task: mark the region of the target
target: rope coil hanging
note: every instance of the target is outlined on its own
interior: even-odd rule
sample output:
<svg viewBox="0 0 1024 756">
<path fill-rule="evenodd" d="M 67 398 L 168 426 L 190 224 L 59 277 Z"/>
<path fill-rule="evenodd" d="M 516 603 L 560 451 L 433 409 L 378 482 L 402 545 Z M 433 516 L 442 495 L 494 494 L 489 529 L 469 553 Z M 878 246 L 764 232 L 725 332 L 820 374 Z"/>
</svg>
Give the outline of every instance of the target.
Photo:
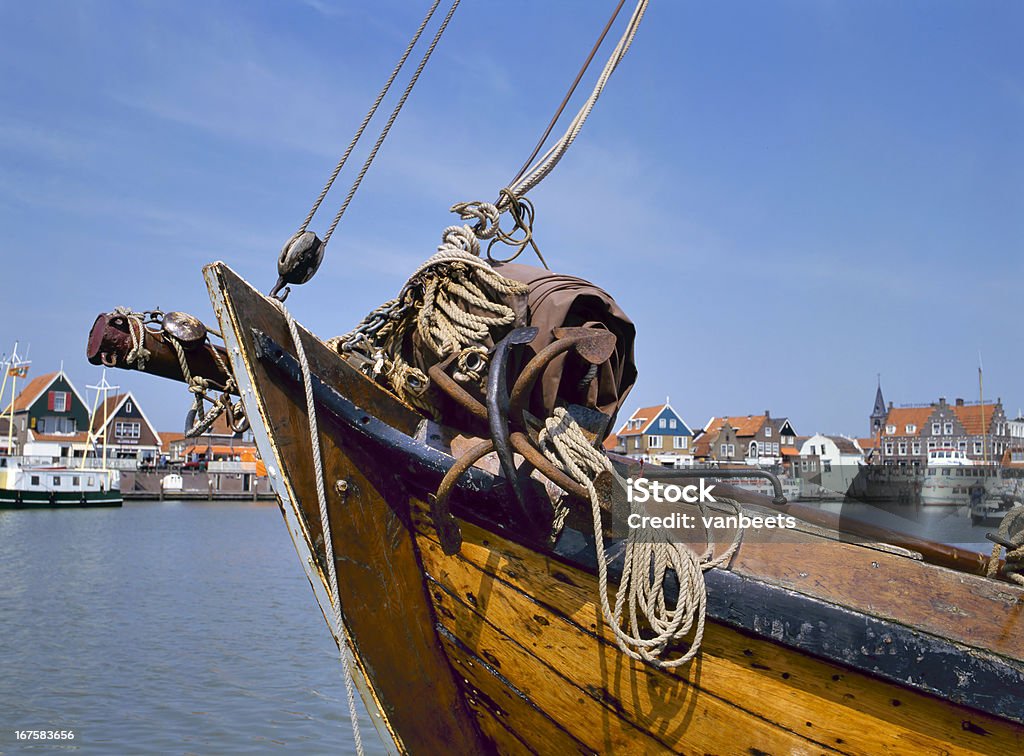
<svg viewBox="0 0 1024 756">
<path fill-rule="evenodd" d="M 609 598 L 608 563 L 603 546 L 600 500 L 593 481 L 600 472 L 614 473 L 609 460 L 603 453 L 590 444 L 583 432 L 564 408 L 556 408 L 537 438 L 541 449 L 552 463 L 588 490 L 591 502 L 599 582 L 599 599 L 605 620 L 612 630 L 620 650 L 629 657 L 662 668 L 678 667 L 692 660 L 700 650 L 706 617 L 706 591 L 703 572 L 727 562 L 738 548 L 743 532 L 738 529 L 729 547 L 716 557 L 713 542 L 700 556 L 684 544 L 638 528 L 631 528 L 625 546 L 624 567 L 612 608 Z M 669 568 L 675 573 L 679 586 L 676 602 L 670 607 L 665 596 L 664 584 Z M 689 648 L 677 658 L 666 660 L 660 657 L 669 647 L 685 638 L 693 630 Z M 739 505 L 723 499 L 739 514 Z M 628 620 L 628 628 L 624 627 L 624 614 Z"/>
</svg>

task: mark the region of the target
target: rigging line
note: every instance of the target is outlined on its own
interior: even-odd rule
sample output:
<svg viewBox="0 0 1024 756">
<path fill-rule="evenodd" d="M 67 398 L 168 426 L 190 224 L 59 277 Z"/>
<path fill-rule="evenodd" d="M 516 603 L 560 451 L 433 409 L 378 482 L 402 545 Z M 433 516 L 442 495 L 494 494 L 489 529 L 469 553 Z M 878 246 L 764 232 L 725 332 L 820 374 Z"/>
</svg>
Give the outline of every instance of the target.
<svg viewBox="0 0 1024 756">
<path fill-rule="evenodd" d="M 597 52 L 615 21 L 626 0 L 619 0 L 618 4 L 615 9 L 577 74 L 575 79 L 563 99 L 543 134 L 530 155 L 511 181 L 510 185 L 518 181 L 523 175 L 537 156 L 558 121 Z"/>
<path fill-rule="evenodd" d="M 440 3 L 440 0 L 435 0 L 399 60 L 355 134 L 316 200 L 300 228 L 299 232 L 304 232 L 307 228 L 359 140 L 410 54 Z"/>
<path fill-rule="evenodd" d="M 454 0 L 445 18 L 442 22 L 402 95 L 388 119 L 381 133 L 366 159 L 361 169 L 325 235 L 321 246 L 326 247 L 334 231 L 354 196 L 371 164 L 389 132 L 394 122 L 421 74 L 460 3 L 460 0 Z"/>
<path fill-rule="evenodd" d="M 508 187 L 514 195 L 521 197 L 543 180 L 552 170 L 575 140 L 582 128 L 611 76 L 630 48 L 650 0 L 638 0 L 637 5 L 629 22 L 616 47 L 612 52 L 591 94 L 581 107 L 563 135 L 528 171 L 524 176 Z M 498 211 L 507 210 L 507 202 L 504 198 L 498 204 Z"/>
</svg>

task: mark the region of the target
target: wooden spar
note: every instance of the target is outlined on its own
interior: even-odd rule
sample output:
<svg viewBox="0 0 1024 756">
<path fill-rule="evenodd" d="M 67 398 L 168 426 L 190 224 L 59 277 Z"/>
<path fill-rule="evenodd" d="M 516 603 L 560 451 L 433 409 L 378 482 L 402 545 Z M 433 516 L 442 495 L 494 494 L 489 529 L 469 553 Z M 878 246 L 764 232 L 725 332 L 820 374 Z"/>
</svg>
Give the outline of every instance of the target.
<svg viewBox="0 0 1024 756">
<path fill-rule="evenodd" d="M 140 370 L 138 366 L 127 361 L 127 356 L 133 347 L 128 323 L 125 316 L 111 312 L 98 315 L 89 333 L 86 352 L 88 361 L 92 364 L 131 370 Z M 185 382 L 176 351 L 165 339 L 162 333 L 144 328 L 144 346 L 150 353 L 150 357 L 140 371 L 177 381 Z M 188 364 L 193 375 L 204 377 L 224 386 L 229 376 L 222 370 L 218 358 L 226 364 L 226 357 L 224 349 L 205 342 L 187 351 Z"/>
</svg>

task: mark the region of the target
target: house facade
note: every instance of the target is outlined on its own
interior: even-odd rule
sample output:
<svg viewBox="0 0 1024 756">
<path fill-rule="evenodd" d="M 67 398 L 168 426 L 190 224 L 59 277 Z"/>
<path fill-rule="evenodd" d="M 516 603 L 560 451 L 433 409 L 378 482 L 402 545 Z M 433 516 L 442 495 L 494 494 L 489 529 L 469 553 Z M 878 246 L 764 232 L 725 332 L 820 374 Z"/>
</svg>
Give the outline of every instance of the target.
<svg viewBox="0 0 1024 756">
<path fill-rule="evenodd" d="M 879 433 L 878 458 L 882 464 L 906 466 L 925 466 L 929 451 L 938 448 L 950 448 L 964 451 L 968 457 L 976 461 L 998 462 L 1011 444 L 1011 425 L 1006 416 L 1000 399 L 993 403 L 968 402 L 959 398 L 951 405 L 942 396 L 938 401 L 929 405 L 895 407 L 890 403 L 884 423 Z"/>
<path fill-rule="evenodd" d="M 640 408 L 632 415 L 614 435 L 615 441 L 610 450 L 647 462 L 669 466 L 687 466 L 693 463 L 693 432 L 676 411 L 667 402 L 662 405 Z"/>
<path fill-rule="evenodd" d="M 160 436 L 146 416 L 138 402 L 131 392 L 106 398 L 105 404 L 98 409 L 92 423 L 91 434 L 96 450 L 97 456 L 102 456 L 105 447 L 107 460 L 133 460 L 137 463 L 153 464 L 159 457 L 162 443 Z"/>
<path fill-rule="evenodd" d="M 712 417 L 705 426 L 696 444 L 697 458 L 710 462 L 733 462 L 753 466 L 767 467 L 781 465 L 786 457 L 796 453 L 796 434 L 788 418 L 773 418 L 767 410 L 761 415 Z"/>
<path fill-rule="evenodd" d="M 12 449 L 6 450 L 6 438 L 3 446 L 8 453 L 52 457 L 72 456 L 75 442 L 81 443 L 88 425 L 89 411 L 85 400 L 62 370 L 57 372 L 41 375 L 29 381 L 3 413 L 6 420 L 13 418 L 13 428 L 10 433 Z M 8 425 L 4 423 L 6 433 Z"/>
</svg>

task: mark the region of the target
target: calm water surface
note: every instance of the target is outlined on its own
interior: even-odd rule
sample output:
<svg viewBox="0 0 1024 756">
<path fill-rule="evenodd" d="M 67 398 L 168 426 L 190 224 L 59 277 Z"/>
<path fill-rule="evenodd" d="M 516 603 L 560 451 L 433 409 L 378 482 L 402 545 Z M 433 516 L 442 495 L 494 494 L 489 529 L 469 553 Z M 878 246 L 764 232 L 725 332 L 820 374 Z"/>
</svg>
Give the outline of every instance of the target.
<svg viewBox="0 0 1024 756">
<path fill-rule="evenodd" d="M 0 752 L 76 750 L 85 753 L 354 753 L 337 652 L 274 503 L 134 503 L 110 510 L 0 511 Z M 17 729 L 74 730 L 75 741 L 32 745 L 14 739 Z M 368 754 L 384 752 L 364 711 L 362 732 Z"/>
<path fill-rule="evenodd" d="M 86 753 L 353 753 L 337 653 L 275 505 L 244 503 L 171 503 L 129 504 L 119 510 L 0 511 L 0 752 L 75 750 Z M 984 545 L 985 526 L 971 527 L 967 511 L 895 508 L 887 514 L 863 505 L 845 505 L 843 512 L 898 526 L 913 521 L 912 532 L 947 542 Z M 74 742 L 31 744 L 14 740 L 16 729 L 74 730 Z M 362 726 L 368 754 L 384 752 L 364 712 Z"/>
</svg>

